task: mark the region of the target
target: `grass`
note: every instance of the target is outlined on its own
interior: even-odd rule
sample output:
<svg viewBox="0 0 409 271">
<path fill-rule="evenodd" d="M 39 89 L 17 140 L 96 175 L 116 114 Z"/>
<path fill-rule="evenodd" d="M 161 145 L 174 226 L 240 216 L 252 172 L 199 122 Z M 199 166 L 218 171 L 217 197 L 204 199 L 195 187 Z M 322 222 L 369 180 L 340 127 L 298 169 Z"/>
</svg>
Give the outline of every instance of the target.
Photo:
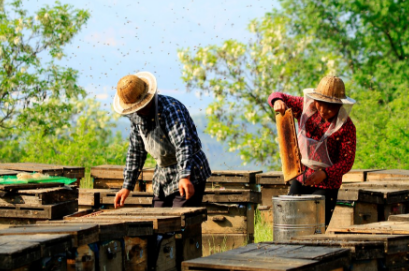
<svg viewBox="0 0 409 271">
<path fill-rule="evenodd" d="M 255 243 L 269 241 L 273 241 L 273 230 L 272 223 L 268 222 L 267 219 L 266 212 L 260 212 L 257 208 L 255 211 L 255 215 L 254 236 L 254 241 Z M 268 210 L 269 213 L 272 210 Z"/>
</svg>

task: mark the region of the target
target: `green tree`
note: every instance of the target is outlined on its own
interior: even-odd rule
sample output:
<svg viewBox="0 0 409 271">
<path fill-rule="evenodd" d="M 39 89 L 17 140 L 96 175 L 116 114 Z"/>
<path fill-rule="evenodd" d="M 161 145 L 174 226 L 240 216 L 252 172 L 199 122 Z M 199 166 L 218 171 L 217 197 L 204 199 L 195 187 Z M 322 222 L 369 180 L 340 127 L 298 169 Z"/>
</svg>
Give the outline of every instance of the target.
<svg viewBox="0 0 409 271">
<path fill-rule="evenodd" d="M 89 17 L 88 11 L 82 10 L 75 10 L 69 5 L 63 5 L 57 2 L 54 7 L 45 6 L 30 16 L 27 11 L 22 8 L 22 2 L 18 0 L 12 2 L 0 10 L 0 59 L 1 63 L 0 76 L 0 136 L 1 140 L 0 148 L 7 148 L 11 146 L 4 143 L 21 135 L 22 128 L 29 127 L 38 127 L 43 134 L 51 134 L 58 128 L 68 124 L 70 119 L 67 112 L 71 112 L 73 105 L 68 102 L 72 98 L 85 97 L 85 92 L 77 83 L 78 71 L 59 66 L 55 63 L 64 57 L 63 48 L 78 33 Z"/>
<path fill-rule="evenodd" d="M 409 104 L 406 92 L 408 88 L 408 76 L 404 69 L 408 63 L 407 55 L 409 35 L 408 31 L 409 3 L 405 1 L 327 0 L 281 0 L 282 8 L 267 14 L 262 20 L 250 22 L 249 29 L 255 34 L 255 38 L 246 45 L 230 40 L 219 46 L 214 45 L 202 48 L 198 48 L 196 52 L 186 49 L 180 50 L 179 57 L 183 65 L 183 77 L 188 87 L 214 96 L 218 100 L 211 104 L 207 110 L 209 121 L 207 132 L 221 140 L 227 140 L 232 150 L 239 149 L 244 161 L 262 161 L 276 168 L 278 160 L 274 132 L 274 117 L 266 103 L 266 96 L 275 90 L 299 95 L 302 88 L 317 86 L 320 78 L 328 74 L 341 76 L 346 83 L 347 93 L 358 101 L 352 112 L 352 117 L 357 127 L 357 154 L 354 168 L 409 168 L 409 149 L 407 145 L 409 121 L 406 115 L 405 110 Z M 250 129 L 246 127 L 250 123 L 256 124 L 256 128 Z M 243 123 L 244 129 L 238 126 Z"/>
<path fill-rule="evenodd" d="M 188 48 L 179 50 L 179 58 L 183 65 L 183 79 L 186 83 L 189 90 L 193 89 L 205 95 L 212 95 L 216 100 L 208 106 L 206 112 L 209 122 L 206 132 L 215 137 L 220 141 L 227 141 L 229 145 L 229 151 L 239 151 L 242 159 L 245 163 L 251 161 L 264 163 L 267 167 L 276 169 L 280 168 L 278 147 L 276 141 L 275 114 L 266 102 L 268 97 L 274 90 L 294 94 L 301 94 L 303 87 L 314 87 L 323 74 L 335 74 L 340 61 L 341 55 L 330 51 L 322 50 L 314 44 L 314 35 L 295 35 L 291 34 L 289 18 L 284 14 L 275 11 L 266 15 L 260 20 L 251 21 L 248 28 L 250 32 L 254 34 L 254 38 L 246 44 L 233 40 L 228 40 L 219 45 L 200 47 L 195 51 Z"/>
<path fill-rule="evenodd" d="M 350 1 L 344 0 L 340 1 L 330 0 L 321 1 L 315 0 L 282 0 L 283 12 L 289 16 L 293 34 L 307 34 L 315 36 L 314 42 L 321 48 L 338 52 L 342 55 L 342 65 L 338 66 L 338 74 L 347 79 L 349 92 L 358 101 L 358 105 L 353 109 L 353 118 L 357 127 L 357 152 L 355 168 L 409 168 L 409 149 L 407 145 L 408 137 L 409 120 L 406 113 L 409 103 L 407 93 L 409 78 L 405 68 L 408 64 L 409 36 L 409 3 L 405 1 L 372 1 L 360 0 Z"/>
</svg>

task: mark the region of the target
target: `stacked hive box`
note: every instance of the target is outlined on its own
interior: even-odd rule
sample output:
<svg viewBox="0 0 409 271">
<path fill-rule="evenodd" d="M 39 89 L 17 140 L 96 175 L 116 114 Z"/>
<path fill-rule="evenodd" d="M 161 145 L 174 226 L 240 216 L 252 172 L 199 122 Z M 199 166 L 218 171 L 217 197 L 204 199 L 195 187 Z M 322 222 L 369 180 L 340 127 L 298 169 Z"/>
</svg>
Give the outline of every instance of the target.
<svg viewBox="0 0 409 271">
<path fill-rule="evenodd" d="M 2 196 L 0 198 L 0 224 L 4 225 L 17 224 L 32 224 L 39 220 L 59 219 L 66 215 L 76 212 L 78 208 L 78 189 L 74 187 L 63 186 L 63 184 L 53 183 L 46 183 L 42 184 L 30 184 L 0 185 L 0 192 Z"/>
<path fill-rule="evenodd" d="M 97 212 L 81 217 L 66 217 L 73 222 L 78 222 L 99 223 L 103 221 L 122 221 L 126 222 L 135 221 L 153 221 L 154 233 L 160 235 L 158 239 L 155 235 L 152 240 L 146 238 L 145 246 L 138 249 L 138 251 L 149 251 L 151 257 L 157 257 L 157 253 L 151 251 L 157 251 L 157 246 L 155 249 L 156 240 L 164 240 L 160 244 L 166 244 L 168 256 L 175 261 L 173 265 L 162 260 L 157 260 L 158 264 L 161 263 L 161 270 L 166 270 L 176 268 L 180 269 L 181 262 L 187 260 L 197 258 L 202 256 L 202 246 L 201 223 L 207 219 L 205 208 L 124 208 L 116 210 L 105 210 Z M 130 239 L 127 241 L 129 245 L 129 249 L 139 241 Z M 127 270 L 146 270 L 145 268 L 137 269 L 130 263 Z M 134 264 L 139 260 L 135 255 L 133 262 Z M 172 232 L 176 232 L 176 235 L 167 235 Z M 170 243 L 174 243 L 174 247 L 169 247 Z M 148 262 L 152 262 L 151 258 Z M 148 246 L 154 246 L 149 248 Z"/>
<path fill-rule="evenodd" d="M 84 177 L 85 173 L 85 167 L 68 166 L 54 165 L 38 163 L 0 163 L 0 169 L 7 170 L 22 172 L 35 172 L 44 174 L 50 176 L 61 176 L 69 178 L 76 179 L 75 185 L 79 187 L 80 185 L 80 180 Z"/>
<path fill-rule="evenodd" d="M 287 195 L 289 191 L 289 187 L 284 181 L 284 177 L 281 171 L 270 171 L 272 172 L 261 173 L 256 175 L 256 183 L 260 186 L 260 190 L 262 195 L 262 202 L 258 207 L 261 217 L 270 224 L 272 229 L 273 220 L 272 201 L 272 197 L 276 197 L 282 195 Z"/>
<path fill-rule="evenodd" d="M 212 176 L 208 179 L 207 186 L 203 200 L 203 206 L 207 207 L 208 219 L 203 225 L 203 255 L 205 256 L 221 251 L 233 249 L 254 241 L 254 224 L 255 208 L 261 201 L 261 193 L 257 191 L 256 181 L 256 174 L 262 171 L 237 171 L 231 170 L 229 171 L 212 171 Z"/>
<path fill-rule="evenodd" d="M 124 181 L 123 173 L 125 166 L 111 165 L 99 165 L 91 168 L 91 176 L 94 180 L 94 188 L 99 189 L 121 189 Z M 154 168 L 144 168 L 139 176 L 137 186 L 136 184 L 135 191 L 138 192 L 153 192 L 152 187 L 152 181 L 154 172 Z"/>
<path fill-rule="evenodd" d="M 406 213 L 408 209 L 409 195 L 409 182 L 405 182 L 405 176 L 406 172 L 399 170 L 378 171 L 372 170 L 362 170 L 362 172 L 356 171 L 350 174 L 355 174 L 354 178 L 354 182 L 344 183 L 338 193 L 338 201 L 329 228 L 339 227 L 353 225 L 358 225 L 387 220 L 390 214 L 397 214 Z M 366 172 L 364 176 L 363 174 L 357 179 L 358 173 Z M 349 176 L 345 174 L 344 178 Z"/>
</svg>

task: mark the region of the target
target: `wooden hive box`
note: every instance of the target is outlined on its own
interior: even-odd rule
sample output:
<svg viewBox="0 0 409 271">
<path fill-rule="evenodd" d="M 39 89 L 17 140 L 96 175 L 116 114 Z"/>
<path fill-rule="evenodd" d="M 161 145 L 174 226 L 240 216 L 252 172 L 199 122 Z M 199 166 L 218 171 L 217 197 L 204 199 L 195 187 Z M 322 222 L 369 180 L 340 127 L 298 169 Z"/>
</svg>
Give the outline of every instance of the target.
<svg viewBox="0 0 409 271">
<path fill-rule="evenodd" d="M 40 235 L 26 236 L 21 236 L 17 235 L 13 236 L 0 236 L 0 261 L 2 264 L 2 270 L 6 269 L 9 270 L 66 270 L 67 266 L 66 254 L 67 250 L 71 248 L 71 236 L 64 234 L 49 235 L 45 234 L 38 234 Z"/>
<path fill-rule="evenodd" d="M 44 187 L 51 184 L 35 184 L 13 185 L 1 185 L 0 188 L 3 193 L 2 197 L 0 197 L 0 224 L 30 224 L 37 220 L 54 219 L 62 218 L 64 216 L 76 212 L 78 208 L 78 191 L 76 187 L 61 186 L 59 187 Z M 12 221 L 8 221 L 11 217 Z"/>
<path fill-rule="evenodd" d="M 73 225 L 81 225 L 85 224 L 98 225 L 99 231 L 99 242 L 97 243 L 98 249 L 96 251 L 97 255 L 96 270 L 122 270 L 124 266 L 128 261 L 125 256 L 127 251 L 123 251 L 123 245 L 126 240 L 138 237 L 138 240 L 147 240 L 153 236 L 153 223 L 150 221 L 128 221 L 112 220 L 108 219 L 104 220 L 97 220 L 91 217 L 82 219 L 59 221 L 50 221 L 44 222 L 41 224 L 64 225 L 68 224 Z M 76 258 L 75 262 L 81 262 L 81 258 Z M 85 250 L 88 248 L 85 247 L 78 250 Z M 146 250 L 144 254 L 148 254 Z M 143 244 L 139 244 L 140 247 Z"/>
<path fill-rule="evenodd" d="M 128 255 L 124 262 L 125 270 L 151 270 L 147 263 L 156 263 L 156 270 L 168 270 L 176 267 L 178 262 L 178 258 L 174 256 L 178 250 L 178 240 L 177 235 L 168 235 L 169 233 L 181 231 L 182 225 L 182 221 L 180 216 L 139 216 L 128 213 L 114 213 L 110 210 L 104 210 L 80 217 L 70 218 L 70 222 L 75 223 L 85 222 L 90 223 L 105 223 L 112 221 L 120 222 L 133 226 L 128 231 L 124 238 L 125 246 L 125 255 Z M 152 231 L 145 236 L 141 234 L 141 229 L 136 228 L 134 224 L 151 222 Z M 163 239 L 157 247 L 157 234 L 160 234 Z M 195 250 L 188 250 L 188 253 L 194 253 Z M 187 228 L 187 234 L 189 234 L 189 228 Z M 186 240 L 190 243 L 190 239 Z"/>
<path fill-rule="evenodd" d="M 22 172 L 20 171 L 11 170 L 5 169 L 0 169 L 0 179 L 3 176 L 14 176 Z"/>
<path fill-rule="evenodd" d="M 273 219 L 272 202 L 272 197 L 283 195 L 287 195 L 289 191 L 289 185 L 285 184 L 283 175 L 281 171 L 270 171 L 272 172 L 261 173 L 256 175 L 256 182 L 260 187 L 262 197 L 261 204 L 257 207 L 264 221 L 268 222 L 268 223 L 272 228 L 274 217 Z"/>
<path fill-rule="evenodd" d="M 0 236 L 15 236 L 20 235 L 30 236 L 48 234 L 48 235 L 69 234 L 73 248 L 67 256 L 67 265 L 69 270 L 94 270 L 95 264 L 95 254 L 90 245 L 99 241 L 99 230 L 97 225 L 89 224 L 83 224 L 79 225 L 74 224 L 70 225 L 29 225 L 12 227 L 7 229 L 0 230 Z"/>
<path fill-rule="evenodd" d="M 78 206 L 79 204 L 79 211 L 84 211 L 89 209 L 94 210 L 96 210 L 100 208 L 100 190 L 102 189 L 92 189 L 80 188 L 79 191 Z"/>
<path fill-rule="evenodd" d="M 376 271 L 385 269 L 378 269 L 378 265 L 383 267 L 387 270 L 402 270 L 407 264 L 406 260 L 399 260 L 399 258 L 404 259 L 409 251 L 408 242 L 409 244 L 409 235 L 377 235 L 355 234 L 351 235 L 343 234 L 341 235 L 313 235 L 293 237 L 292 240 L 285 242 L 284 244 L 315 246 L 342 247 L 350 249 L 352 258 L 351 259 L 351 270 L 370 270 Z"/>
<path fill-rule="evenodd" d="M 409 181 L 409 170 L 391 169 L 387 170 L 382 170 L 373 172 L 369 172 L 367 175 L 367 181 L 384 181 L 393 178 L 398 178 L 405 179 Z"/>
<path fill-rule="evenodd" d="M 206 208 L 121 208 L 121 209 L 106 211 L 101 214 L 101 216 L 110 216 L 114 215 L 121 216 L 142 216 L 140 217 L 149 216 L 157 217 L 168 216 L 177 216 L 181 221 L 181 227 L 176 235 L 177 253 L 177 261 L 179 264 L 183 261 L 199 257 L 203 255 L 202 248 L 203 244 L 202 239 L 202 223 L 207 220 L 207 213 Z"/>
<path fill-rule="evenodd" d="M 282 245 L 260 243 L 256 244 L 251 244 L 244 247 L 220 253 L 205 257 L 183 262 L 182 266 L 182 270 L 186 271 L 195 270 L 240 270 L 244 271 L 249 270 L 270 270 L 274 271 L 293 270 L 301 271 L 308 270 L 344 270 L 341 268 L 349 268 L 350 264 L 350 253 L 348 249 L 329 247 L 322 247 L 291 245 Z"/>
<path fill-rule="evenodd" d="M 208 220 L 203 223 L 203 255 L 206 256 L 213 252 L 228 249 L 232 249 L 254 242 L 254 224 L 255 206 L 261 202 L 261 193 L 248 189 L 230 189 L 228 190 L 213 190 L 215 191 L 206 190 L 203 199 L 203 205 L 208 209 Z M 220 243 L 222 246 L 219 250 Z"/>
<path fill-rule="evenodd" d="M 347 173 L 343 175 L 342 179 L 342 183 L 355 183 L 364 182 L 368 179 L 367 178 L 368 173 L 370 173 L 382 170 L 383 169 L 355 169 L 351 170 Z"/>
<path fill-rule="evenodd" d="M 379 221 L 378 216 L 378 208 L 377 204 L 368 203 L 360 202 L 353 202 L 349 203 L 342 204 L 338 203 L 335 208 L 333 215 L 329 224 L 327 230 L 337 227 L 343 227 L 353 225 L 357 225 L 370 223 Z"/>
<path fill-rule="evenodd" d="M 121 189 L 124 181 L 123 173 L 125 166 L 113 165 L 99 165 L 91 168 L 91 177 L 94 178 L 94 188 L 101 189 Z M 144 168 L 139 176 L 135 191 L 140 192 L 153 192 L 152 186 L 152 182 L 155 168 Z"/>
<path fill-rule="evenodd" d="M 263 171 L 237 170 L 212 170 L 212 174 L 211 177 L 207 179 L 206 190 L 213 190 L 236 189 L 248 189 L 258 191 L 256 184 L 256 174 L 260 173 Z"/>
<path fill-rule="evenodd" d="M 372 183 L 367 183 L 356 186 L 352 185 L 342 186 L 338 193 L 338 200 L 343 201 L 351 201 L 376 204 L 378 209 L 378 221 L 384 221 L 388 219 L 389 215 L 400 214 L 408 212 L 409 196 L 409 186 L 405 187 L 405 186 L 400 187 L 399 185 L 391 185 L 386 187 L 377 185 Z"/>
</svg>

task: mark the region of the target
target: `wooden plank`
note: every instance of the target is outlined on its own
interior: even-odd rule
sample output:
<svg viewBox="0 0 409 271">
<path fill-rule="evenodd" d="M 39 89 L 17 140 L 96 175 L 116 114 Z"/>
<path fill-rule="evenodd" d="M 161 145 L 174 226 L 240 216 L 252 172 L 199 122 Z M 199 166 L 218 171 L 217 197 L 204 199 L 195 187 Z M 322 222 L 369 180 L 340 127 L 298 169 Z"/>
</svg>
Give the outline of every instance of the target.
<svg viewBox="0 0 409 271">
<path fill-rule="evenodd" d="M 142 192 L 131 192 L 126 200 L 125 205 L 125 206 L 128 205 L 132 204 L 137 205 L 147 206 L 152 207 L 153 195 L 152 193 Z M 116 194 L 116 192 L 104 191 L 106 192 L 100 192 L 100 204 L 109 204 L 113 205 Z"/>
<path fill-rule="evenodd" d="M 98 241 L 99 230 L 97 225 L 87 224 L 78 225 L 76 224 L 68 224 L 66 225 L 34 225 L 16 226 L 5 229 L 0 230 L 0 236 L 6 235 L 26 235 L 30 236 L 36 234 L 68 234 L 71 236 L 71 240 L 73 247 L 77 247 L 88 244 L 93 243 Z"/>
<path fill-rule="evenodd" d="M 17 204 L 38 205 L 45 205 L 63 202 L 76 200 L 78 197 L 78 190 L 74 187 L 63 186 L 63 187 L 42 188 L 38 189 L 20 190 L 16 190 L 0 197 L 0 204 L 4 206 L 13 206 Z"/>
<path fill-rule="evenodd" d="M 342 179 L 342 183 L 347 183 L 364 182 L 366 181 L 367 175 L 369 172 L 373 172 L 383 170 L 381 169 L 355 169 L 351 170 L 347 173 L 343 175 Z"/>
<path fill-rule="evenodd" d="M 176 246 L 175 235 L 169 236 L 164 235 L 162 240 L 160 244 L 158 256 L 156 263 L 156 267 L 154 270 L 158 271 L 175 270 L 176 270 L 177 266 L 176 265 Z"/>
<path fill-rule="evenodd" d="M 122 180 L 123 182 L 123 173 L 125 166 L 115 165 L 101 165 L 99 166 L 91 167 L 91 176 L 95 179 L 105 179 Z M 139 176 L 140 181 L 141 180 L 152 181 L 155 168 L 144 168 Z"/>
<path fill-rule="evenodd" d="M 261 194 L 262 193 L 249 190 L 221 190 L 217 191 L 205 191 L 205 193 L 203 197 L 203 202 L 216 203 L 241 203 L 245 202 L 252 203 L 257 203 L 257 204 L 261 203 Z"/>
<path fill-rule="evenodd" d="M 356 183 L 354 183 L 342 184 L 341 188 L 344 189 L 352 189 L 363 188 L 367 189 L 376 188 L 395 188 L 408 189 L 409 187 L 409 181 L 403 181 L 400 179 L 396 180 L 398 181 L 392 180 L 388 180 L 372 182 Z"/>
<path fill-rule="evenodd" d="M 62 183 L 41 183 L 39 184 L 29 183 L 27 184 L 6 184 L 0 185 L 0 190 L 9 191 L 27 189 L 48 188 L 53 187 L 61 187 L 65 185 Z"/>
<path fill-rule="evenodd" d="M 0 169 L 5 169 L 18 171 L 35 172 L 46 174 L 50 176 L 62 176 L 64 170 L 62 166 L 50 165 L 46 164 L 32 163 L 0 163 Z"/>
<path fill-rule="evenodd" d="M 127 207 L 118 209 L 102 211 L 99 215 L 104 216 L 116 216 L 120 215 L 135 216 L 152 216 L 156 217 L 167 216 L 180 216 L 182 228 L 183 227 L 193 224 L 201 223 L 207 219 L 207 213 L 206 208 L 201 207 L 193 208 L 125 208 Z"/>
<path fill-rule="evenodd" d="M 71 238 L 70 234 L 37 234 L 33 235 L 25 235 L 21 236 L 11 235 L 6 235 L 0 236 L 0 242 L 15 242 L 19 240 L 24 240 L 24 242 L 29 242 L 35 244 L 39 244 L 41 249 L 41 257 L 49 257 L 53 255 L 61 253 L 65 253 L 66 251 L 72 247 Z"/>
<path fill-rule="evenodd" d="M 39 243 L 28 242 L 21 240 L 3 241 L 2 242 L 0 238 L 0 258 L 1 268 L 7 270 L 13 270 L 22 267 L 31 263 L 41 258 L 41 247 Z"/>
<path fill-rule="evenodd" d="M 132 225 L 132 222 L 145 222 L 152 226 L 155 233 L 162 234 L 171 232 L 180 231 L 182 227 L 180 217 L 176 216 L 150 216 L 118 215 L 114 215 L 110 216 L 106 215 L 102 216 L 94 215 L 91 214 L 90 216 L 86 216 L 72 219 L 72 221 L 84 221 L 91 220 L 97 223 L 100 221 L 113 221 L 128 222 L 133 227 L 128 227 L 129 232 L 128 232 L 127 236 L 140 236 L 140 230 L 137 225 Z M 145 234 L 150 235 L 150 231 Z"/>
<path fill-rule="evenodd" d="M 285 185 L 283 173 L 280 171 L 271 171 L 269 172 L 256 174 L 256 183 L 262 185 L 276 185 L 274 184 L 281 185 Z"/>
<path fill-rule="evenodd" d="M 206 205 L 208 216 L 207 222 L 204 222 L 202 226 L 204 234 L 242 234 L 240 233 L 249 234 L 254 234 L 254 204 L 236 204 L 232 205 L 210 204 Z"/>
<path fill-rule="evenodd" d="M 36 205 L 16 204 L 12 206 L 8 205 L 0 204 L 0 217 L 15 218 L 45 219 L 58 219 L 68 214 L 75 213 L 78 209 L 78 201 L 69 201 L 48 205 Z"/>
<path fill-rule="evenodd" d="M 176 243 L 176 249 L 177 263 L 179 267 L 181 262 L 197 258 L 202 257 L 203 250 L 202 233 L 202 229 L 201 225 L 191 225 L 186 227 L 183 231 L 175 235 Z"/>
<path fill-rule="evenodd" d="M 5 169 L 0 169 L 0 177 L 5 176 L 14 176 L 22 172 L 20 171 L 11 170 Z"/>
<path fill-rule="evenodd" d="M 124 265 L 126 271 L 148 270 L 148 238 L 134 237 L 124 237 L 125 250 Z"/>
<path fill-rule="evenodd" d="M 203 252 L 203 257 L 208 256 L 217 253 L 223 252 L 241 247 L 245 246 L 250 243 L 254 243 L 254 235 L 246 234 L 202 234 Z"/>
<path fill-rule="evenodd" d="M 254 184 L 256 180 L 256 174 L 260 173 L 263 171 L 237 170 L 213 170 L 211 175 L 207 180 L 207 182 L 224 183 L 247 183 L 251 184 L 252 183 Z"/>
<path fill-rule="evenodd" d="M 338 200 L 354 201 L 358 201 L 370 203 L 383 204 L 391 204 L 396 203 L 405 202 L 409 201 L 409 189 L 391 188 L 369 188 L 354 187 L 350 188 L 343 188 L 339 190 L 338 195 Z"/>
<path fill-rule="evenodd" d="M 342 227 L 331 229 L 326 232 L 330 233 L 354 233 L 377 234 L 385 234 L 402 235 L 409 234 L 409 224 L 405 222 L 393 221 L 386 221 L 382 222 L 371 223 L 362 225 L 354 225 L 346 227 Z"/>
<path fill-rule="evenodd" d="M 246 247 L 215 254 L 210 256 L 189 261 L 182 263 L 183 270 L 200 270 L 207 269 L 230 270 L 332 270 L 336 268 L 347 267 L 350 265 L 349 256 L 349 250 L 340 248 L 322 247 L 287 245 L 269 245 L 263 246 L 263 243 L 247 245 Z"/>
<path fill-rule="evenodd" d="M 393 215 L 389 216 L 388 221 L 396 221 L 398 222 L 409 221 L 409 214 L 401 214 L 397 215 Z"/>
<path fill-rule="evenodd" d="M 373 172 L 369 172 L 367 175 L 367 181 L 381 180 L 385 178 L 409 178 L 409 170 L 392 169 L 390 170 L 382 170 Z"/>
<path fill-rule="evenodd" d="M 409 248 L 408 243 L 409 239 L 409 235 L 398 235 L 380 234 L 376 235 L 360 234 L 344 234 L 332 235 L 324 234 L 322 235 L 309 235 L 292 237 L 292 240 L 289 242 L 298 241 L 303 241 L 308 242 L 315 245 L 324 246 L 337 246 L 339 245 L 343 247 L 355 246 L 359 246 L 359 243 L 366 244 L 366 242 L 381 242 L 383 246 L 382 253 L 385 254 L 394 254 L 398 253 L 409 252 Z M 363 250 L 365 248 L 358 248 Z M 366 251 L 361 251 L 364 253 Z"/>
<path fill-rule="evenodd" d="M 95 208 L 99 208 L 100 204 L 100 193 L 98 189 L 86 189 L 80 188 L 79 191 L 78 204 L 82 206 L 89 206 Z"/>
</svg>

